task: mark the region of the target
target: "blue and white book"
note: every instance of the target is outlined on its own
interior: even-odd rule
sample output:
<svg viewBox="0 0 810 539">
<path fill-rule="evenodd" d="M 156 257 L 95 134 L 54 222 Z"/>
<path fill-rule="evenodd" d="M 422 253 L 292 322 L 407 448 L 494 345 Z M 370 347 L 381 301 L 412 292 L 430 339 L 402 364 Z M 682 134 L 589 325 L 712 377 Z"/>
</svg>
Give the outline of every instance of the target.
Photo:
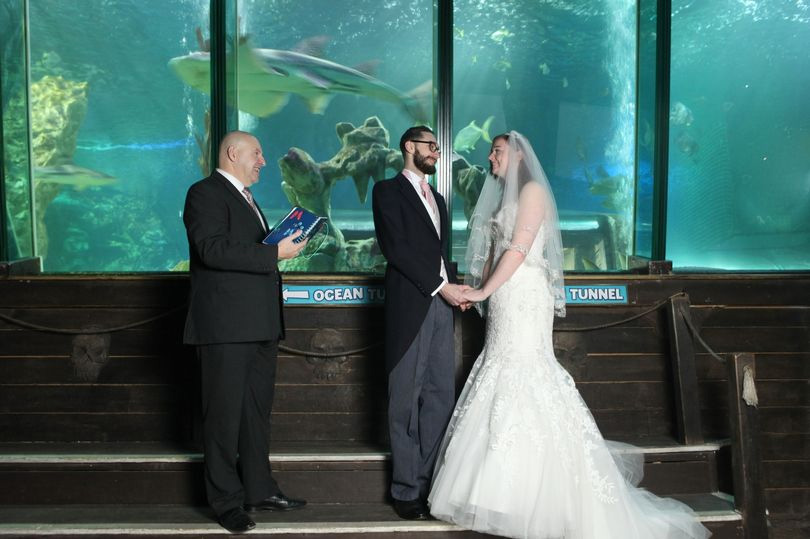
<svg viewBox="0 0 810 539">
<path fill-rule="evenodd" d="M 319 216 L 301 207 L 293 207 L 290 212 L 275 225 L 270 230 L 268 234 L 262 242 L 266 244 L 277 244 L 286 237 L 294 234 L 296 231 L 301 230 L 302 234 L 292 241 L 298 243 L 315 235 L 327 220 L 327 218 Z"/>
</svg>

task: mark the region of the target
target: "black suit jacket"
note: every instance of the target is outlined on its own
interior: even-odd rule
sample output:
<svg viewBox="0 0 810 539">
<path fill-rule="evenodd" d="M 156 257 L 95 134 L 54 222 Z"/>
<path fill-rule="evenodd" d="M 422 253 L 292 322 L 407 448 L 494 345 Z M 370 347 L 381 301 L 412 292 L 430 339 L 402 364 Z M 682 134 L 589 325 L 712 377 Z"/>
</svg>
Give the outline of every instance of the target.
<svg viewBox="0 0 810 539">
<path fill-rule="evenodd" d="M 449 282 L 456 283 L 456 276 L 446 256 L 448 241 L 450 234 L 446 205 L 442 196 L 431 187 L 440 215 L 442 235 L 440 240 L 429 215 L 414 187 L 402 173 L 395 177 L 375 184 L 372 191 L 372 203 L 375 228 L 378 244 L 387 261 L 385 280 L 386 297 L 385 310 L 386 365 L 389 373 L 405 353 L 415 337 L 424 319 L 433 298 L 431 294 L 441 283 L 439 261 L 443 260 L 448 273 Z"/>
<path fill-rule="evenodd" d="M 277 246 L 261 244 L 265 232 L 256 214 L 239 191 L 221 174 L 215 172 L 210 176 L 196 183 L 188 189 L 183 217 L 189 241 L 191 285 L 189 307 L 184 334 L 184 343 L 195 345 L 275 340 L 283 337 L 283 322 L 281 306 L 281 280 L 277 268 Z"/>
</svg>

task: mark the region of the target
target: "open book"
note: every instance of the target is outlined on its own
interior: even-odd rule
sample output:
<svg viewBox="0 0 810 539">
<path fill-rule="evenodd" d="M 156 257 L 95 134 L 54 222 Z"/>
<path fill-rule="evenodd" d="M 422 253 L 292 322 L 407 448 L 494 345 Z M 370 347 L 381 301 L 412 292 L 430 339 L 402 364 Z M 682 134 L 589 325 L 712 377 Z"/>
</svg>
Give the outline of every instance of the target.
<svg viewBox="0 0 810 539">
<path fill-rule="evenodd" d="M 298 243 L 314 235 L 327 220 L 327 218 L 318 216 L 311 212 L 301 207 L 294 207 L 290 212 L 270 229 L 270 231 L 263 241 L 266 244 L 278 244 L 282 239 L 293 234 L 298 230 L 302 230 L 302 234 L 293 241 Z"/>
</svg>

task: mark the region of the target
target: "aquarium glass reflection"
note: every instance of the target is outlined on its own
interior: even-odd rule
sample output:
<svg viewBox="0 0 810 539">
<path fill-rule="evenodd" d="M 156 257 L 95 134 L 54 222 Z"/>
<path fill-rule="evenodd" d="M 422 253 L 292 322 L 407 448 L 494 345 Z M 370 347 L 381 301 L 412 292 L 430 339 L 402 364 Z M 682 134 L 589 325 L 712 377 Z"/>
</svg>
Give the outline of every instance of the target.
<svg viewBox="0 0 810 539">
<path fill-rule="evenodd" d="M 170 60 L 197 48 L 195 28 L 208 28 L 208 0 L 176 0 L 169 2 L 136 2 L 129 0 L 84 0 L 76 3 L 57 0 L 28 0 L 31 53 L 31 125 L 34 171 L 37 248 L 46 272 L 93 272 L 168 271 L 189 258 L 181 213 L 187 185 L 204 173 L 198 138 L 205 135 L 204 119 L 209 97 L 183 83 L 171 69 Z"/>
<path fill-rule="evenodd" d="M 467 163 L 486 169 L 491 137 L 507 130 L 518 130 L 530 140 L 551 183 L 560 213 L 566 270 L 598 271 L 623 269 L 633 245 L 636 35 L 636 3 L 619 0 L 553 2 L 460 0 L 454 3 L 454 29 L 453 119 L 455 168 L 468 169 Z M 466 218 L 477 196 L 477 173 L 469 172 L 457 179 L 453 206 L 455 258 L 463 262 Z"/>
<path fill-rule="evenodd" d="M 810 270 L 810 101 L 806 98 L 810 80 L 810 9 L 805 1 L 761 0 L 744 2 L 724 0 L 710 2 L 673 0 L 669 176 L 667 223 L 667 255 L 677 270 Z"/>
<path fill-rule="evenodd" d="M 26 76 L 25 17 L 23 0 L 3 0 L 0 4 L 0 72 L 2 107 L 2 155 L 5 205 L 2 216 L 6 237 L 2 239 L 9 261 L 33 256 L 34 246 L 33 218 L 31 210 L 31 194 L 27 108 Z"/>
</svg>

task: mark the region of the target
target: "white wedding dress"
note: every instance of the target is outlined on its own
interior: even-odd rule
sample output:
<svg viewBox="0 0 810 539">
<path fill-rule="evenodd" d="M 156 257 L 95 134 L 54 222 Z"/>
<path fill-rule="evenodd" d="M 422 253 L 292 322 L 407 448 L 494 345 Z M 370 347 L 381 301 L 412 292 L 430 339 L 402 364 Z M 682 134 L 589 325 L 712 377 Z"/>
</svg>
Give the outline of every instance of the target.
<svg viewBox="0 0 810 539">
<path fill-rule="evenodd" d="M 674 500 L 659 498 L 630 484 L 640 480 L 643 455 L 629 445 L 619 452 L 611 441 L 612 454 L 566 369 L 561 367 L 554 356 L 552 340 L 554 301 L 542 254 L 542 243 L 547 239 L 542 225 L 524 261 L 507 281 L 489 297 L 485 346 L 473 367 L 452 418 L 440 452 L 429 500 L 432 515 L 472 530 L 515 538 L 673 539 L 704 538 L 710 535 L 688 507 Z"/>
</svg>

